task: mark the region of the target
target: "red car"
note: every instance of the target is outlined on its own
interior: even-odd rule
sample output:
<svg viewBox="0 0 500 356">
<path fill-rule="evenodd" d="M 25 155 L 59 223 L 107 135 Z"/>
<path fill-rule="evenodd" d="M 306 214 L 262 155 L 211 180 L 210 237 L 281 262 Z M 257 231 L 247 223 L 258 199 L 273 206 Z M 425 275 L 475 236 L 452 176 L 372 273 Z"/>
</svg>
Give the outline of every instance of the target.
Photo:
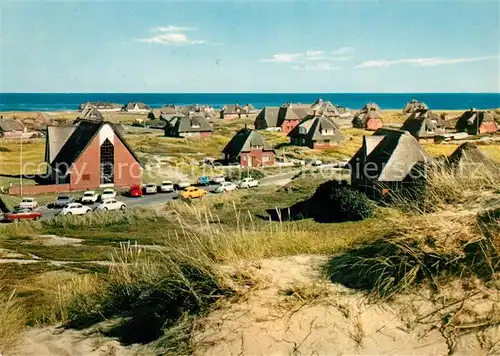
<svg viewBox="0 0 500 356">
<path fill-rule="evenodd" d="M 142 197 L 143 193 L 142 188 L 140 185 L 132 185 L 130 189 L 130 196 L 133 197 Z"/>
<path fill-rule="evenodd" d="M 30 220 L 37 220 L 41 218 L 42 216 L 42 212 L 36 210 L 26 209 L 18 209 L 10 213 L 6 213 L 4 216 L 7 221 L 11 221 Z"/>
</svg>

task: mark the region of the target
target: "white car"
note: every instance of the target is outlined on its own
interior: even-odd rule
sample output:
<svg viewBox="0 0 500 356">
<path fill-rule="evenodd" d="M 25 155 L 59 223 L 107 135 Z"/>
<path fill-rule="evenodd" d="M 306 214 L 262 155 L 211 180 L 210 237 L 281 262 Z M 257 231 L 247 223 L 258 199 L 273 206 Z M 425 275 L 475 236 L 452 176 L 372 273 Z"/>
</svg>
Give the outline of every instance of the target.
<svg viewBox="0 0 500 356">
<path fill-rule="evenodd" d="M 191 185 L 189 179 L 185 178 L 182 178 L 178 181 L 177 186 L 179 189 L 183 189 L 189 187 Z"/>
<path fill-rule="evenodd" d="M 82 204 L 92 204 L 96 203 L 99 197 L 99 195 L 94 191 L 85 191 L 81 199 Z"/>
<path fill-rule="evenodd" d="M 61 210 L 60 215 L 66 216 L 67 215 L 83 215 L 92 211 L 92 209 L 79 203 L 72 203 L 68 204 Z"/>
<path fill-rule="evenodd" d="M 260 182 L 251 177 L 246 177 L 248 178 L 245 178 L 240 182 L 238 187 L 241 188 L 250 188 L 259 186 Z"/>
<path fill-rule="evenodd" d="M 108 189 L 104 189 L 100 197 L 100 200 L 103 201 L 107 200 L 108 199 L 112 199 L 116 198 L 116 193 L 113 189 L 107 188 Z"/>
<path fill-rule="evenodd" d="M 221 184 L 221 183 L 225 182 L 225 178 L 224 175 L 216 175 L 212 178 L 212 182 L 217 184 Z"/>
<path fill-rule="evenodd" d="M 236 190 L 238 187 L 237 185 L 231 182 L 222 182 L 224 183 L 220 183 L 215 189 L 215 193 L 220 193 L 232 191 Z"/>
<path fill-rule="evenodd" d="M 20 203 L 19 206 L 19 208 L 24 209 L 35 209 L 38 205 L 37 201 L 33 198 L 23 198 Z"/>
<path fill-rule="evenodd" d="M 145 193 L 148 194 L 156 194 L 157 192 L 157 185 L 153 183 L 147 183 L 145 187 Z"/>
<path fill-rule="evenodd" d="M 95 209 L 98 211 L 118 210 L 123 210 L 127 207 L 125 203 L 118 201 L 115 199 L 109 199 L 104 201 Z"/>
<path fill-rule="evenodd" d="M 173 192 L 174 190 L 174 186 L 172 182 L 173 181 L 163 181 L 160 186 L 160 191 L 163 192 Z"/>
</svg>

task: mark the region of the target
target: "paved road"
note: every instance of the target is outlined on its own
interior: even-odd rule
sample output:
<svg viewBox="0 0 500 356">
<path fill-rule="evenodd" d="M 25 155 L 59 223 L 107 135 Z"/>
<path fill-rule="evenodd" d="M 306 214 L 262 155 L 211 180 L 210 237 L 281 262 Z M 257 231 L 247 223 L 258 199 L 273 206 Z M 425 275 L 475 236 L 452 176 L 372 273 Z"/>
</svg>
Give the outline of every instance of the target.
<svg viewBox="0 0 500 356">
<path fill-rule="evenodd" d="M 149 195 L 145 195 L 138 198 L 134 198 L 126 196 L 118 196 L 117 200 L 124 202 L 128 208 L 143 207 L 164 204 L 179 196 L 177 192 L 171 193 L 160 193 Z M 298 172 L 289 172 L 267 177 L 261 179 L 261 186 L 272 185 L 280 185 L 285 184 L 291 180 Z M 44 206 L 39 209 L 43 214 L 42 220 L 46 220 L 55 216 L 62 209 L 54 209 Z M 217 185 L 211 185 L 202 188 L 212 193 L 216 186 Z M 99 204 L 89 205 L 89 207 L 93 208 Z"/>
</svg>

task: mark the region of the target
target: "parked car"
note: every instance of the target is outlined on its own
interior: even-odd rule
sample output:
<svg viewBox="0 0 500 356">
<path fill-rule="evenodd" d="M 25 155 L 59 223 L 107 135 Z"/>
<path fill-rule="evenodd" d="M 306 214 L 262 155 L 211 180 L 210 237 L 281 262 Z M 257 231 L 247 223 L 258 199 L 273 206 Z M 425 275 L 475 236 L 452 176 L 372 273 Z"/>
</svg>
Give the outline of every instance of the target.
<svg viewBox="0 0 500 356">
<path fill-rule="evenodd" d="M 236 190 L 238 188 L 237 185 L 231 182 L 223 182 L 218 185 L 217 186 L 214 191 L 216 193 L 220 193 L 232 191 Z"/>
<path fill-rule="evenodd" d="M 203 189 L 202 189 L 195 187 L 191 186 L 182 190 L 180 193 L 181 198 L 188 199 L 196 198 L 200 198 L 206 195 L 207 193 L 208 192 Z"/>
<path fill-rule="evenodd" d="M 81 199 L 82 204 L 92 204 L 96 203 L 99 197 L 99 195 L 94 191 L 85 191 Z"/>
<path fill-rule="evenodd" d="M 225 178 L 224 175 L 216 175 L 212 178 L 212 182 L 218 184 L 225 182 Z"/>
<path fill-rule="evenodd" d="M 157 185 L 153 183 L 149 183 L 145 185 L 145 190 L 144 190 L 146 194 L 156 194 L 157 192 Z"/>
<path fill-rule="evenodd" d="M 62 208 L 68 204 L 74 202 L 74 198 L 72 196 L 66 195 L 59 195 L 54 202 L 53 205 L 54 208 Z"/>
<path fill-rule="evenodd" d="M 103 201 L 107 199 L 113 199 L 116 197 L 116 193 L 113 189 L 109 188 L 106 189 L 105 188 L 101 194 L 100 199 L 102 201 Z"/>
<path fill-rule="evenodd" d="M 248 178 L 244 178 L 239 184 L 238 187 L 241 188 L 250 188 L 259 186 L 260 182 L 257 180 L 251 177 L 246 177 Z"/>
<path fill-rule="evenodd" d="M 142 197 L 143 193 L 142 188 L 140 185 L 132 185 L 130 189 L 130 196 L 133 197 Z"/>
<path fill-rule="evenodd" d="M 31 209 L 35 209 L 38 205 L 37 201 L 33 198 L 23 198 L 20 203 L 19 206 L 19 208 L 25 209 L 23 208 Z"/>
<path fill-rule="evenodd" d="M 98 211 L 117 210 L 123 210 L 127 207 L 125 203 L 118 201 L 115 199 L 108 199 L 104 201 L 95 209 Z"/>
<path fill-rule="evenodd" d="M 42 216 L 42 212 L 40 211 L 30 209 L 26 208 L 21 208 L 17 209 L 12 212 L 4 214 L 4 219 L 8 221 L 17 221 L 15 222 L 22 220 L 37 220 L 41 218 Z"/>
<path fill-rule="evenodd" d="M 324 163 L 320 160 L 313 160 L 311 163 L 312 166 L 320 166 Z"/>
<path fill-rule="evenodd" d="M 210 180 L 208 176 L 201 176 L 198 180 L 198 184 L 202 185 L 206 185 L 205 186 L 210 184 Z"/>
<path fill-rule="evenodd" d="M 186 188 L 190 186 L 190 183 L 188 178 L 180 178 L 177 184 L 178 189 L 182 189 Z"/>
<path fill-rule="evenodd" d="M 163 181 L 160 186 L 160 191 L 163 192 L 173 192 L 174 190 L 174 186 L 172 182 L 173 181 Z"/>
<path fill-rule="evenodd" d="M 68 204 L 61 210 L 60 215 L 66 216 L 67 215 L 82 215 L 90 212 L 93 210 L 89 207 L 83 205 L 79 203 L 71 203 L 69 204 Z"/>
</svg>

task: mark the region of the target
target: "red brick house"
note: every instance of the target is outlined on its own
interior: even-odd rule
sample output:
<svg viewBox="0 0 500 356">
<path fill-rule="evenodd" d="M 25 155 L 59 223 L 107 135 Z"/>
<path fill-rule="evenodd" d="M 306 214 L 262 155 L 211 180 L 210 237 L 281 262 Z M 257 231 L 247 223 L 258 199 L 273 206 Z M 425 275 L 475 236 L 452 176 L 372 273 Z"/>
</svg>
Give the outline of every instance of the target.
<svg viewBox="0 0 500 356">
<path fill-rule="evenodd" d="M 75 126 L 49 126 L 47 129 L 45 158 L 48 165 L 48 175 L 52 183 L 69 185 L 69 190 L 78 190 L 93 189 L 101 187 L 127 187 L 141 183 L 141 167 L 138 159 L 131 148 L 124 139 L 119 128 L 110 122 L 82 120 Z"/>
<path fill-rule="evenodd" d="M 292 145 L 305 146 L 315 149 L 319 149 L 333 147 L 337 146 L 343 139 L 343 135 L 341 132 L 340 128 L 332 119 L 322 116 L 317 116 L 315 117 L 311 117 L 304 120 L 289 133 L 290 141 Z"/>
<path fill-rule="evenodd" d="M 485 111 L 481 111 L 474 109 L 470 109 L 462 114 L 457 121 L 455 129 L 459 132 L 466 132 L 472 135 L 496 132 L 499 128 L 491 114 Z"/>
<path fill-rule="evenodd" d="M 383 122 L 381 118 L 381 112 L 373 108 L 365 111 L 362 111 L 357 114 L 352 121 L 353 127 L 358 128 L 375 131 L 383 126 Z"/>
<path fill-rule="evenodd" d="M 272 147 L 264 138 L 261 134 L 254 130 L 244 128 L 237 132 L 235 135 L 223 150 L 226 163 L 238 163 L 243 167 L 252 167 L 271 166 L 275 164 L 275 153 Z"/>
<path fill-rule="evenodd" d="M 260 130 L 281 131 L 286 134 L 290 132 L 308 115 L 310 111 L 303 110 L 302 108 L 294 108 L 290 106 L 284 107 L 265 107 L 258 115 L 254 123 L 255 129 Z"/>
<path fill-rule="evenodd" d="M 212 135 L 213 129 L 212 127 L 203 114 L 201 115 L 193 115 L 191 116 L 176 116 L 171 118 L 167 120 L 165 127 L 165 136 L 170 137 L 196 138 L 203 137 L 207 137 Z"/>
</svg>

